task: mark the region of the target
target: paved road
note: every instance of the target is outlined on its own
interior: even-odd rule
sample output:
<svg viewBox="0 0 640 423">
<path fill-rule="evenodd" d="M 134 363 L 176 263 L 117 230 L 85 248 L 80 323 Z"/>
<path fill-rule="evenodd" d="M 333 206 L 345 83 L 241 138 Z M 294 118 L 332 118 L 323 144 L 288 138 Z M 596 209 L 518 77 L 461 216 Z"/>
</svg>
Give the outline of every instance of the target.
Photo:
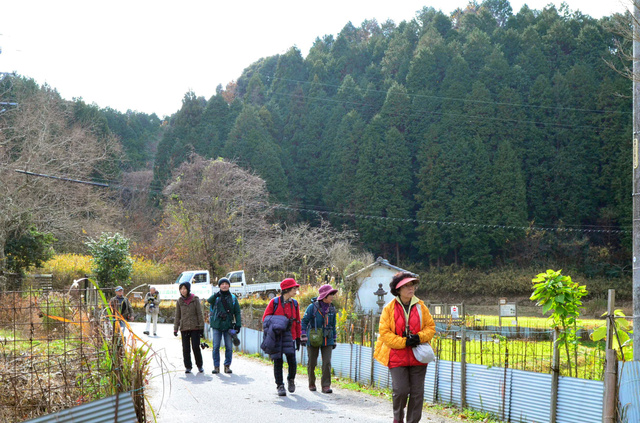
<svg viewBox="0 0 640 423">
<path fill-rule="evenodd" d="M 203 353 L 205 373 L 184 374 L 180 339 L 173 336 L 171 324 L 158 324 L 158 337 L 143 335 L 144 323 L 133 323 L 133 330 L 144 339 L 149 339 L 155 352 L 152 368 L 153 376 L 147 391 L 150 396 L 150 402 L 156 413 L 159 423 L 182 423 L 215 421 L 224 422 L 257 422 L 262 423 L 303 421 L 307 423 L 332 421 L 370 423 L 388 423 L 392 421 L 391 401 L 366 394 L 337 388 L 332 395 L 309 391 L 306 374 L 298 374 L 296 378 L 297 391 L 282 398 L 277 396 L 272 367 L 258 360 L 234 355 L 231 374 L 211 374 L 213 364 L 210 348 Z M 451 423 L 455 420 L 424 413 L 422 422 Z"/>
</svg>

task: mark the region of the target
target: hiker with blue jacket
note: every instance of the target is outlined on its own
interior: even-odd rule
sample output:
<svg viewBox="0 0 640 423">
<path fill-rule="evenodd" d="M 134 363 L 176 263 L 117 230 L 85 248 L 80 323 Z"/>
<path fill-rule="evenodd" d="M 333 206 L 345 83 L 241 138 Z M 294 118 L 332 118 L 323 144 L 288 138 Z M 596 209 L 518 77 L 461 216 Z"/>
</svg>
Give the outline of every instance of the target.
<svg viewBox="0 0 640 423">
<path fill-rule="evenodd" d="M 312 299 L 311 303 L 307 308 L 301 322 L 301 337 L 302 345 L 307 345 L 308 357 L 308 362 L 307 371 L 310 391 L 317 391 L 316 385 L 315 368 L 317 364 L 318 356 L 321 352 L 322 364 L 321 389 L 323 393 L 332 394 L 331 383 L 331 362 L 332 350 L 335 349 L 337 344 L 336 339 L 337 335 L 336 328 L 336 311 L 332 303 L 334 296 L 337 292 L 337 289 L 333 289 L 331 285 L 327 284 L 320 287 L 318 297 Z"/>
<path fill-rule="evenodd" d="M 293 297 L 297 294 L 297 289 L 301 286 L 292 278 L 287 278 L 280 283 L 281 295 L 272 299 L 265 310 L 263 317 L 264 338 L 261 347 L 265 353 L 269 354 L 274 363 L 274 373 L 278 396 L 286 396 L 283 378 L 283 353 L 286 357 L 288 365 L 287 388 L 292 394 L 295 390 L 296 361 L 295 352 L 301 345 L 301 328 L 299 306 L 297 302 Z"/>
<path fill-rule="evenodd" d="M 225 349 L 224 372 L 229 374 L 233 372 L 230 368 L 232 360 L 233 347 L 232 342 L 232 335 L 238 332 L 241 326 L 241 310 L 236 296 L 230 292 L 230 279 L 222 277 L 218 282 L 219 291 L 208 298 L 207 302 L 210 304 L 210 326 L 212 330 L 213 340 L 212 354 L 214 366 L 212 373 L 216 374 L 220 373 L 220 350 L 221 340 L 224 339 Z"/>
</svg>

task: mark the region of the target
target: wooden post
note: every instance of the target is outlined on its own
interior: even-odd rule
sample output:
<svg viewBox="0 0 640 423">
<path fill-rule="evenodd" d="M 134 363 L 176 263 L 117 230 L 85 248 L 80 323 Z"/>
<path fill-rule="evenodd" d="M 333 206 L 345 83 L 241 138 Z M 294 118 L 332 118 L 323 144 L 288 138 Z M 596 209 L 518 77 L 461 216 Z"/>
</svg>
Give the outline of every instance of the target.
<svg viewBox="0 0 640 423">
<path fill-rule="evenodd" d="M 372 309 L 370 313 L 371 331 L 371 340 L 370 344 L 371 348 L 371 369 L 370 386 L 374 386 L 374 366 L 375 362 L 374 355 L 376 337 L 375 324 L 375 316 Z"/>
<path fill-rule="evenodd" d="M 607 325 L 606 346 L 605 365 L 604 386 L 603 409 L 603 423 L 616 423 L 617 386 L 617 355 L 616 351 L 612 349 L 615 326 L 613 318 L 615 307 L 615 289 L 608 289 Z"/>
<path fill-rule="evenodd" d="M 608 314 L 606 323 L 607 325 L 606 346 L 606 350 L 612 349 L 612 343 L 614 334 L 615 326 L 612 324 L 613 322 L 610 316 L 613 316 L 615 311 L 615 289 L 608 289 L 608 307 L 607 312 Z"/>
<path fill-rule="evenodd" d="M 466 346 L 466 326 L 463 325 L 461 329 L 462 336 L 461 343 L 461 357 L 460 380 L 460 385 L 461 407 L 466 409 Z"/>
<path fill-rule="evenodd" d="M 603 416 L 603 423 L 616 423 L 617 419 L 616 418 L 617 392 L 617 351 L 612 349 L 606 349 L 606 359 L 604 381 L 604 393 Z"/>
<path fill-rule="evenodd" d="M 557 409 L 558 394 L 559 368 L 559 350 L 557 342 L 558 336 L 558 329 L 554 331 L 553 343 L 552 370 L 551 396 L 550 407 L 550 414 L 549 423 L 556 423 Z"/>
</svg>

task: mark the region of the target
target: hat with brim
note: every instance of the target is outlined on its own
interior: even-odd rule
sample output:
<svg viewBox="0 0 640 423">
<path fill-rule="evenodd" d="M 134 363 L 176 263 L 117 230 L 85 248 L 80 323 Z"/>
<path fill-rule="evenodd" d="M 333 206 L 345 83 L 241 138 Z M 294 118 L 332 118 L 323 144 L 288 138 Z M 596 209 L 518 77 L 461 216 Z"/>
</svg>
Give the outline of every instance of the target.
<svg viewBox="0 0 640 423">
<path fill-rule="evenodd" d="M 285 289 L 300 287 L 300 285 L 292 278 L 286 278 L 281 282 L 280 287 L 282 291 L 287 290 Z"/>
<path fill-rule="evenodd" d="M 121 286 L 116 286 L 115 288 L 115 292 L 122 291 L 123 291 L 123 287 Z"/>
<path fill-rule="evenodd" d="M 327 297 L 327 296 L 336 294 L 339 290 L 332 288 L 332 286 L 328 284 L 325 285 L 322 285 L 319 289 L 318 301 L 321 301 Z"/>
<path fill-rule="evenodd" d="M 418 280 L 417 278 L 413 277 L 408 277 L 399 281 L 396 286 L 395 289 L 398 289 L 410 283 L 417 282 Z"/>
</svg>

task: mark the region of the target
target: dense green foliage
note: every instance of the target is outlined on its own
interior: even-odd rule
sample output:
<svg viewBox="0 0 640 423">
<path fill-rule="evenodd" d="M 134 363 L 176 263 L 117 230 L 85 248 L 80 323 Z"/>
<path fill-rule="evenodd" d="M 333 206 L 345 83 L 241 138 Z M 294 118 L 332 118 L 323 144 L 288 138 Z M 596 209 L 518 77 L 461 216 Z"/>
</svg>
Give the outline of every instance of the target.
<svg viewBox="0 0 640 423">
<path fill-rule="evenodd" d="M 130 243 L 129 239 L 118 233 L 113 234 L 103 233 L 98 240 L 89 240 L 86 244 L 92 256 L 93 267 L 92 270 L 102 288 L 111 288 L 117 285 L 125 285 L 130 281 L 133 270 L 133 261 L 129 253 Z"/>
<path fill-rule="evenodd" d="M 39 232 L 33 225 L 25 231 L 21 232 L 15 231 L 10 234 L 5 246 L 5 253 L 7 260 L 7 269 L 12 272 L 19 273 L 23 273 L 32 266 L 39 267 L 53 256 L 53 250 L 51 247 L 56 240 L 52 234 Z"/>
<path fill-rule="evenodd" d="M 349 22 L 337 36 L 318 37 L 306 57 L 295 47 L 284 54 L 262 59 L 248 67 L 231 89 L 219 90 L 209 101 L 188 92 L 160 142 L 154 170 L 155 184 L 166 184 L 173 170 L 193 152 L 210 158 L 221 156 L 253 169 L 264 178 L 274 199 L 299 213 L 287 213 L 286 218 L 316 221 L 319 215 L 358 230 L 366 247 L 397 262 L 408 259 L 426 264 L 466 264 L 481 267 L 508 262 L 567 261 L 592 275 L 620 275 L 614 264 L 629 260 L 627 228 L 630 222 L 630 190 L 631 83 L 606 64 L 615 59 L 617 35 L 609 31 L 610 24 L 629 17 L 615 16 L 598 19 L 550 6 L 539 12 L 525 7 L 514 15 L 508 2 L 489 0 L 448 16 L 431 8 L 423 8 L 412 21 L 402 23 L 365 21 L 358 28 Z"/>
</svg>

